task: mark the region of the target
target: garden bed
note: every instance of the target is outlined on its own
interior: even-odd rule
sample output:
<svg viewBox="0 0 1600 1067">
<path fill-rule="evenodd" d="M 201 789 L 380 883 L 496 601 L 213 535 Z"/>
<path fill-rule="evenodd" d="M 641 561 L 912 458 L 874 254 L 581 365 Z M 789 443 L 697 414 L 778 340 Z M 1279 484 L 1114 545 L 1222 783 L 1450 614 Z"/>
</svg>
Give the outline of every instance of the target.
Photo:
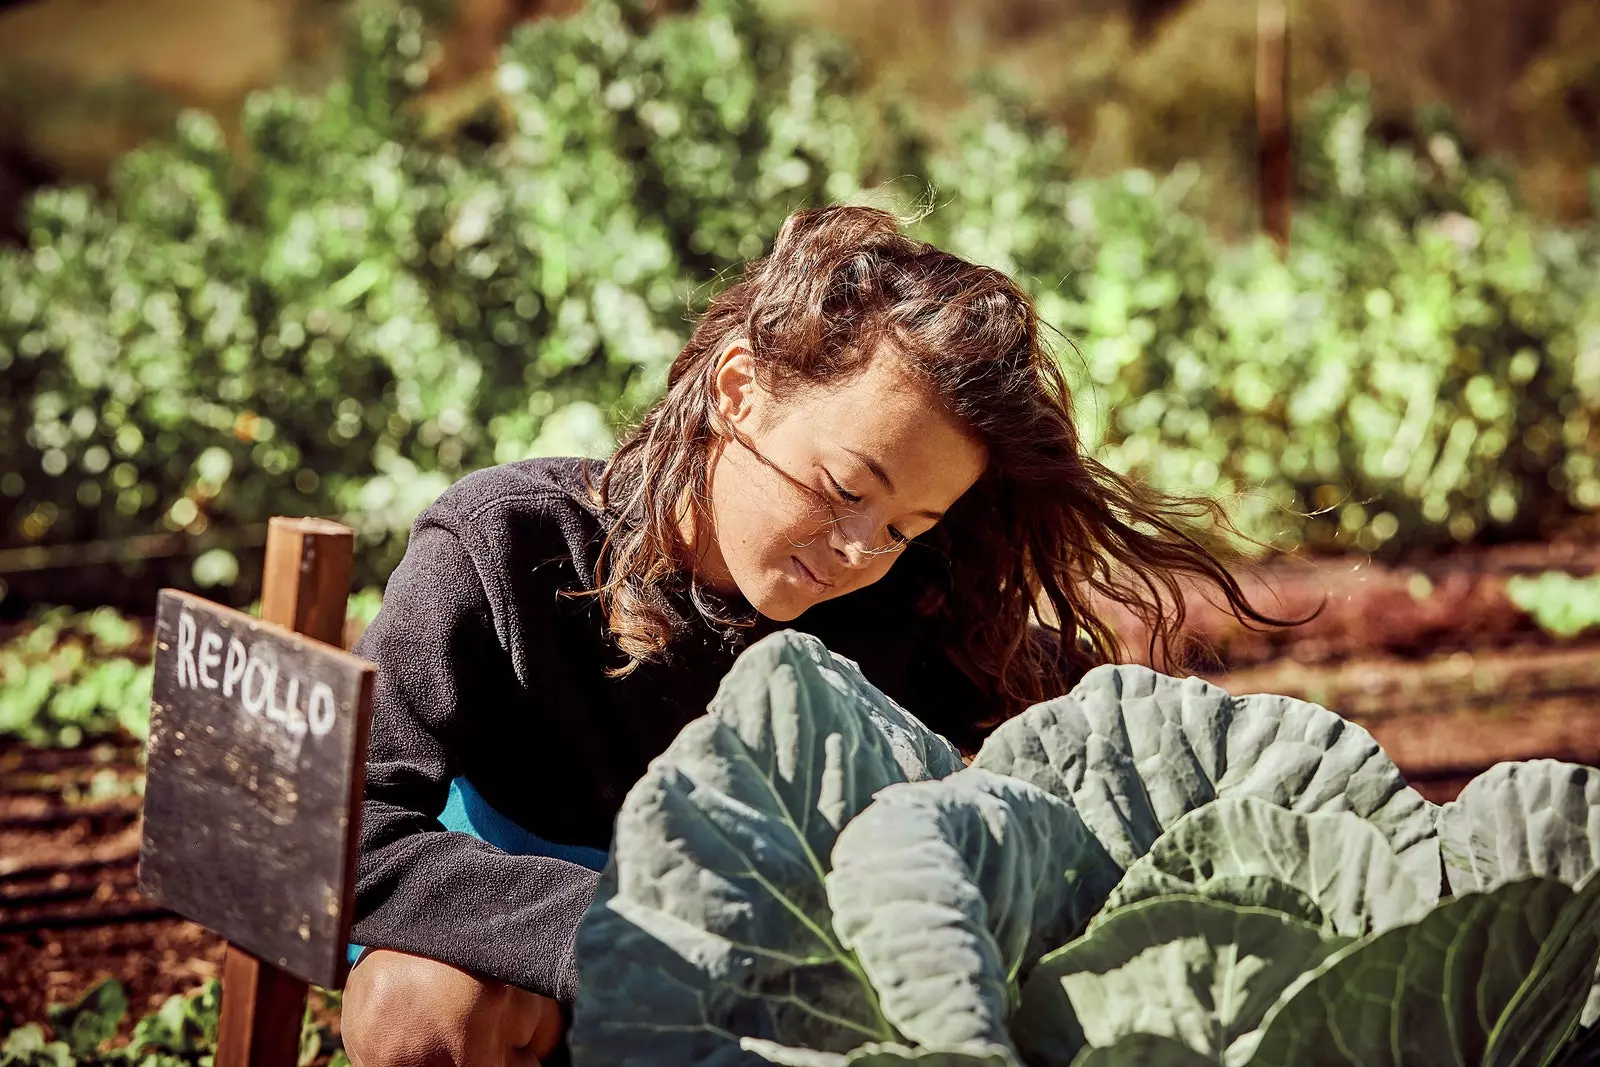
<svg viewBox="0 0 1600 1067">
<path fill-rule="evenodd" d="M 13 744 L 0 749 L 0 910 L 0 1031 L 44 1018 L 46 1005 L 74 999 L 101 977 L 112 974 L 125 984 L 133 1017 L 155 1010 L 168 996 L 189 990 L 219 973 L 223 946 L 214 935 L 155 907 L 138 894 L 139 798 L 135 788 L 142 776 L 137 745 L 98 744 L 74 750 L 41 750 Z"/>
<path fill-rule="evenodd" d="M 1313 700 L 1365 724 L 1430 799 L 1447 800 L 1470 778 L 1494 762 L 1547 756 L 1600 765 L 1600 639 L 1552 639 L 1511 602 L 1505 591 L 1509 578 L 1557 569 L 1583 575 L 1600 569 L 1600 549 L 1537 545 L 1457 552 L 1428 564 L 1390 567 L 1339 560 L 1279 565 L 1249 582 L 1276 590 L 1286 614 L 1308 610 L 1329 595 L 1319 619 L 1284 633 L 1252 634 L 1213 609 L 1196 604 L 1191 627 L 1220 651 L 1199 673 L 1235 693 L 1272 692 Z M 137 893 L 139 748 L 123 741 L 59 751 L 0 745 L 0 979 L 0 1029 L 43 1018 L 46 1004 L 74 998 L 102 975 L 114 975 L 125 984 L 134 1016 L 218 973 L 223 946 L 204 929 L 150 907 Z"/>
</svg>

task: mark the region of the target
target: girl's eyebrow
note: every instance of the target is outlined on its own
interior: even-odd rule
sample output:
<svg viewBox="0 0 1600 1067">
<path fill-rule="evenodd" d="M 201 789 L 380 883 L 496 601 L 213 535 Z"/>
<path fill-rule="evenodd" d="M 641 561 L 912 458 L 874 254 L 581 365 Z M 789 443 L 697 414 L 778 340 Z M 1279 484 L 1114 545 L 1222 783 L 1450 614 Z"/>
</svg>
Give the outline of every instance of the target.
<svg viewBox="0 0 1600 1067">
<path fill-rule="evenodd" d="M 882 485 L 890 492 L 894 492 L 894 486 L 890 477 L 883 467 L 874 458 L 847 446 L 844 449 L 863 463 Z"/>
<path fill-rule="evenodd" d="M 864 464 L 873 475 L 890 493 L 894 493 L 894 486 L 891 478 L 881 464 L 871 457 L 845 445 L 844 449 Z M 944 512 L 923 509 L 914 513 L 938 522 L 944 518 Z"/>
</svg>

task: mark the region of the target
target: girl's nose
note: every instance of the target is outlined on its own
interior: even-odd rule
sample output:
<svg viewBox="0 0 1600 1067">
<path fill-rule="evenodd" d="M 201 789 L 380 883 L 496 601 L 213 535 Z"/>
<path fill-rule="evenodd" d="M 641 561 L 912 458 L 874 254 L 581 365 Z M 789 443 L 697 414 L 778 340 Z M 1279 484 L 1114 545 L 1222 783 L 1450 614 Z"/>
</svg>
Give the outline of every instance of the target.
<svg viewBox="0 0 1600 1067">
<path fill-rule="evenodd" d="M 841 517 L 831 525 L 829 542 L 845 567 L 854 569 L 868 565 L 875 556 L 870 546 L 874 531 L 873 523 L 867 515 L 850 515 Z"/>
</svg>

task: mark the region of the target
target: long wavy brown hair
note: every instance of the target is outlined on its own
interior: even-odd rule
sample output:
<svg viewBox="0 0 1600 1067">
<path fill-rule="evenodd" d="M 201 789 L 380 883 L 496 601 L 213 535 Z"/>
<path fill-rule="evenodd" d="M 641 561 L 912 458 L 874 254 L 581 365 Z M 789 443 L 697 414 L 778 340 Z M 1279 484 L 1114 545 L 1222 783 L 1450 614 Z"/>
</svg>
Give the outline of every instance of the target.
<svg viewBox="0 0 1600 1067">
<path fill-rule="evenodd" d="M 1124 654 L 1116 633 L 1090 607 L 1097 596 L 1125 604 L 1148 629 L 1151 659 L 1174 656 L 1186 613 L 1183 587 L 1196 581 L 1221 593 L 1230 612 L 1247 625 L 1289 625 L 1252 607 L 1227 566 L 1238 559 L 1224 534 L 1238 535 L 1221 504 L 1207 497 L 1171 495 L 1130 480 L 1082 453 L 1066 381 L 1026 293 L 1007 276 L 903 235 L 894 215 L 867 207 L 839 206 L 791 214 L 766 257 L 748 264 L 741 278 L 713 298 L 669 372 L 666 394 L 617 448 L 593 492 L 612 518 L 595 588 L 612 634 L 627 659 L 618 674 L 666 654 L 678 626 L 666 592 L 681 585 L 687 551 L 680 525 L 687 516 L 708 530 L 708 474 L 718 441 L 732 436 L 717 410 L 711 377 L 720 352 L 735 338 L 749 342 L 760 383 L 780 397 L 789 389 L 847 381 L 880 351 L 892 351 L 987 448 L 987 469 L 938 526 L 918 541 L 947 558 L 949 581 L 934 606 L 949 656 L 1007 714 L 1065 691 L 1086 668 Z M 696 595 L 696 608 L 716 622 L 735 625 L 713 598 Z"/>
</svg>

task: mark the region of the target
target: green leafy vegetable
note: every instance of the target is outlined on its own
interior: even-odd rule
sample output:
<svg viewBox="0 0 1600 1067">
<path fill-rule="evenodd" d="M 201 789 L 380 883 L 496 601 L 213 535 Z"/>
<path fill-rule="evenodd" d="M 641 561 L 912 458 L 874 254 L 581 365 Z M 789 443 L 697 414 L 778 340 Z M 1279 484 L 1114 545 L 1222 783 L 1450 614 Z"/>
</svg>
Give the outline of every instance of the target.
<svg viewBox="0 0 1600 1067">
<path fill-rule="evenodd" d="M 1315 704 L 1270 694 L 1237 698 L 1199 678 L 1175 679 L 1138 666 L 1101 666 L 1089 672 L 1071 694 L 1034 707 L 999 727 L 986 742 L 973 764 L 995 772 L 1022 778 L 1072 803 L 1117 862 L 1126 869 L 1185 814 L 1220 797 L 1253 796 L 1297 812 L 1350 811 L 1374 824 L 1421 887 L 1437 880 L 1439 858 L 1431 809 L 1364 729 Z"/>
<path fill-rule="evenodd" d="M 1600 865 L 1600 769 L 1547 760 L 1500 764 L 1469 782 L 1456 799 L 1439 809 L 1438 827 L 1445 868 L 1452 891 L 1460 894 L 1532 875 L 1554 878 L 1572 887 Z"/>
<path fill-rule="evenodd" d="M 72 1055 L 79 1059 L 92 1058 L 100 1052 L 101 1048 L 115 1037 L 120 1023 L 127 1013 L 128 1001 L 120 983 L 110 979 L 92 986 L 78 1001 L 69 1005 L 53 1005 L 47 1010 L 50 1024 L 57 1036 L 66 1043 Z"/>
<path fill-rule="evenodd" d="M 581 986 L 572 1046 L 578 1067 L 620 1062 L 843 1067 L 911 1062 L 954 1067 L 1126 1065 L 1248 1067 L 1405 1063 L 1409 1067 L 1588 1064 L 1595 1047 L 1590 988 L 1600 964 L 1600 874 L 1595 873 L 1600 804 L 1593 771 L 1542 761 L 1496 767 L 1441 810 L 1414 793 L 1367 734 L 1317 706 L 1277 697 L 1234 698 L 1213 686 L 1130 667 L 1099 667 L 1070 692 L 1001 726 L 970 767 L 811 638 L 779 633 L 740 657 L 706 716 L 689 725 L 625 800 L 609 867 L 578 938 Z"/>
<path fill-rule="evenodd" d="M 65 1041 L 47 1041 L 42 1027 L 36 1023 L 29 1023 L 12 1031 L 0 1047 L 0 1064 L 4 1067 L 71 1067 L 75 1062 L 72 1051 Z"/>
<path fill-rule="evenodd" d="M 1548 572 L 1532 577 L 1517 575 L 1506 582 L 1507 595 L 1517 607 L 1531 615 L 1542 630 L 1557 637 L 1572 638 L 1600 626 L 1600 575 L 1580 577 L 1562 572 Z"/>
<path fill-rule="evenodd" d="M 1592 1024 L 1581 1031 L 1558 1062 L 1558 1067 L 1597 1067 L 1600 1063 L 1600 1027 Z"/>
<path fill-rule="evenodd" d="M 716 1064 L 745 1062 L 738 1038 L 756 1037 L 787 1045 L 844 1053 L 868 1041 L 891 1043 L 898 1039 L 863 968 L 833 930 L 825 883 L 837 834 L 888 784 L 952 774 L 962 766 L 959 754 L 872 688 L 851 663 L 833 656 L 814 638 L 782 632 L 747 649 L 722 683 L 707 716 L 689 725 L 626 798 L 618 818 L 613 854 L 576 945 L 584 992 L 571 1030 L 574 1055 L 593 1063 L 624 1062 L 646 1047 L 663 1062 Z"/>
<path fill-rule="evenodd" d="M 1595 920 L 1596 889 L 1575 900 L 1570 888 L 1549 879 L 1529 879 L 1447 901 L 1418 923 L 1394 929 L 1358 943 L 1331 957 L 1267 1019 L 1252 1063 L 1292 1064 L 1355 1063 L 1366 1065 L 1547 1063 L 1568 1042 L 1586 996 L 1583 985 L 1558 986 L 1553 979 L 1572 976 L 1574 962 L 1586 977 L 1595 965 L 1597 931 L 1572 940 L 1579 922 Z"/>
<path fill-rule="evenodd" d="M 42 189 L 27 205 L 24 247 L 0 250 L 0 518 L 7 542 L 28 546 L 181 531 L 218 540 L 191 563 L 192 581 L 246 597 L 239 552 L 270 514 L 340 515 L 362 531 L 359 584 L 382 581 L 416 513 L 465 470 L 542 453 L 604 454 L 616 427 L 661 393 L 664 368 L 688 333 L 684 309 L 762 251 L 789 209 L 844 199 L 938 202 L 917 233 L 1016 276 L 1037 295 L 1042 318 L 1077 344 L 1061 347 L 1087 444 L 1114 469 L 1240 502 L 1241 519 L 1264 538 L 1371 550 L 1456 543 L 1485 532 L 1537 537 L 1542 522 L 1600 509 L 1600 385 L 1591 352 L 1600 320 L 1600 226 L 1546 223 L 1521 206 L 1514 186 L 1450 125 L 1421 115 L 1399 139 L 1358 84 L 1317 96 L 1297 126 L 1298 217 L 1287 259 L 1258 242 L 1224 242 L 1211 233 L 1197 168 L 1086 176 L 1060 123 L 999 93 L 985 92 L 928 138 L 904 120 L 906 100 L 864 107 L 857 59 L 832 39 L 771 15 L 757 0 L 711 0 L 649 19 L 634 2 L 592 0 L 568 18 L 531 20 L 516 32 L 475 102 L 452 115 L 428 106 L 425 22 L 411 4 L 358 4 L 342 73 L 314 94 L 274 88 L 249 99 L 232 138 L 209 115 L 183 114 L 168 137 L 122 158 L 104 193 L 73 185 Z"/>
<path fill-rule="evenodd" d="M 1213 1067 L 1217 1061 L 1197 1052 L 1187 1044 L 1172 1038 L 1150 1033 L 1134 1033 L 1111 1045 L 1087 1049 L 1073 1061 L 1074 1067 Z"/>
<path fill-rule="evenodd" d="M 972 768 L 940 781 L 889 787 L 843 831 L 834 850 L 828 893 L 841 943 L 855 954 L 880 997 L 882 1012 L 900 1035 L 922 1047 L 947 1051 L 977 1045 L 1010 1048 L 1006 1022 L 1019 997 L 1018 977 L 1049 947 L 1081 928 L 1111 888 L 1117 870 L 1070 806 L 1024 783 Z"/>
<path fill-rule="evenodd" d="M 128 1050 L 129 1056 L 138 1057 L 153 1052 L 182 1057 L 194 1057 L 211 1050 L 215 1045 L 220 1015 L 221 983 L 212 979 L 194 993 L 168 997 L 156 1012 L 141 1019 L 136 1025 Z"/>
<path fill-rule="evenodd" d="M 772 1042 L 746 1038 L 742 1043 L 744 1049 L 761 1057 L 762 1061 L 792 1067 L 888 1067 L 910 1063 L 925 1067 L 1018 1067 L 1017 1061 L 1008 1051 L 1001 1049 L 984 1052 L 955 1052 L 914 1049 L 899 1045 L 868 1043 L 846 1054 L 828 1053 L 777 1045 Z"/>
<path fill-rule="evenodd" d="M 1146 899 L 1111 912 L 1089 934 L 1046 957 L 1028 981 L 1014 1030 L 1031 1063 L 1067 1066 L 1083 1048 L 1109 1046 L 1137 1034 L 1154 1034 L 1183 1042 L 1210 1063 L 1223 1063 L 1234 1045 L 1245 1044 L 1286 988 L 1348 940 L 1324 935 L 1318 928 L 1277 911 L 1244 907 L 1194 896 L 1168 896 Z"/>
<path fill-rule="evenodd" d="M 0 739 L 9 736 L 40 747 L 72 747 L 86 740 L 123 733 L 142 738 L 147 728 L 151 686 L 150 637 L 137 623 L 106 607 L 81 613 L 57 608 L 36 613 L 0 646 Z"/>
<path fill-rule="evenodd" d="M 1354 937 L 1418 919 L 1438 902 L 1437 880 L 1422 886 L 1398 861 L 1385 838 L 1370 823 L 1349 812 L 1295 813 L 1252 796 L 1220 798 L 1181 817 L 1126 873 L 1104 906 L 1108 915 L 1125 905 L 1148 897 L 1188 893 L 1244 905 L 1265 904 L 1336 933 Z M 1308 907 L 1289 893 L 1303 893 Z"/>
<path fill-rule="evenodd" d="M 222 984 L 213 978 L 189 993 L 168 997 L 158 1010 L 135 1021 L 130 1042 L 119 1046 L 113 1041 L 127 1015 L 128 1001 L 122 985 L 114 978 L 106 978 L 92 986 L 73 1004 L 49 1006 L 48 1016 L 57 1040 L 47 1040 L 43 1029 L 34 1022 L 16 1029 L 0 1045 L 0 1067 L 208 1067 L 213 1059 L 220 1015 Z M 327 1067 L 348 1067 L 349 1061 L 329 1025 L 315 1021 L 309 1002 L 301 1030 L 299 1066 L 308 1067 L 326 1056 Z M 321 998 L 324 1009 L 338 1011 L 343 999 L 337 991 L 314 989 L 313 994 Z"/>
<path fill-rule="evenodd" d="M 1531 875 L 1553 878 L 1574 887 L 1600 867 L 1600 770 L 1551 760 L 1539 760 L 1500 765 L 1478 776 L 1464 788 L 1458 798 L 1439 809 L 1438 824 L 1445 869 L 1452 890 L 1458 894 L 1494 886 Z M 1588 1003 L 1582 1017 L 1585 1026 L 1600 1022 L 1600 967 L 1598 963 Z"/>
</svg>

